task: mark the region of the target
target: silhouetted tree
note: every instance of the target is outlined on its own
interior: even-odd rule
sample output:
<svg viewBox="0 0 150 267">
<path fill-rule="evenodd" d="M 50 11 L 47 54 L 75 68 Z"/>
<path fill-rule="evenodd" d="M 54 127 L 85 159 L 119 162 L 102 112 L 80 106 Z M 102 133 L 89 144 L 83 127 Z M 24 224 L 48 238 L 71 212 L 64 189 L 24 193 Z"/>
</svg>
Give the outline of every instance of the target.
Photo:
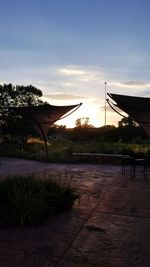
<svg viewBox="0 0 150 267">
<path fill-rule="evenodd" d="M 118 123 L 118 127 L 129 127 L 127 126 L 134 127 L 138 127 L 139 126 L 138 123 L 137 123 L 129 116 L 127 117 L 123 117 Z"/>
<path fill-rule="evenodd" d="M 11 84 L 2 84 L 4 85 L 0 85 L 0 122 L 1 134 L 26 134 L 28 130 L 29 126 L 27 123 L 24 123 L 24 118 L 21 118 L 18 116 L 13 115 L 9 113 L 9 107 L 29 106 L 33 105 L 37 105 L 44 104 L 44 102 L 40 99 L 42 95 L 42 91 L 31 85 L 27 86 L 18 85 L 14 86 Z M 32 126 L 32 130 L 33 129 L 32 125 L 30 125 L 30 129 Z"/>
<path fill-rule="evenodd" d="M 3 84 L 5 85 L 0 85 L 0 105 L 1 109 L 14 106 L 16 107 L 19 106 L 23 106 L 36 105 L 43 104 L 43 102 L 40 98 L 42 95 L 42 91 L 31 85 L 27 86 L 22 86 L 18 85 L 14 86 L 11 84 Z"/>
<path fill-rule="evenodd" d="M 89 121 L 89 117 L 81 117 L 83 118 L 78 118 L 75 123 L 75 127 L 89 128 L 93 128 L 93 126 L 91 125 Z"/>
</svg>

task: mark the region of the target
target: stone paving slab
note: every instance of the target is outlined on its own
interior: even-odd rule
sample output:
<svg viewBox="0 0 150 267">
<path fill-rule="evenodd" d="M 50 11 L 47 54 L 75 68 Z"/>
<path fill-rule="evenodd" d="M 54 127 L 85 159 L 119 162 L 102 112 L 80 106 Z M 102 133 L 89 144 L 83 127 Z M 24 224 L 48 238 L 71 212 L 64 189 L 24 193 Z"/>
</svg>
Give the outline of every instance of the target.
<svg viewBox="0 0 150 267">
<path fill-rule="evenodd" d="M 73 213 L 69 212 L 56 217 L 52 222 L 48 220 L 46 223 L 41 226 L 33 228 L 24 228 L 0 229 L 0 245 L 6 248 L 8 247 L 13 250 L 18 251 L 16 250 L 23 251 L 27 251 L 31 254 L 35 254 L 35 253 L 40 255 L 44 253 L 50 256 L 50 255 L 59 258 L 65 249 L 69 246 L 70 242 L 77 234 L 86 220 L 75 216 Z"/>
<path fill-rule="evenodd" d="M 101 200 L 99 207 L 98 206 L 97 210 L 103 212 L 117 214 L 122 214 L 126 215 L 150 218 L 150 190 L 148 189 L 141 190 L 127 188 L 127 187 L 123 188 L 112 186 L 108 189 L 106 196 Z"/>
<path fill-rule="evenodd" d="M 43 252 L 43 255 L 38 253 L 31 253 L 31 252 L 27 250 L 27 251 L 13 250 L 13 249 L 8 247 L 7 250 L 7 256 L 6 253 L 6 248 L 1 246 L 0 249 L 0 263 L 2 267 L 33 267 L 31 266 L 38 267 L 53 267 L 56 265 L 57 261 L 57 259 L 51 257 L 51 255 L 46 254 L 46 256 Z"/>
<path fill-rule="evenodd" d="M 116 215 L 104 214 L 97 212 L 87 223 L 84 228 L 77 237 L 63 259 L 59 266 L 68 266 L 63 263 L 65 262 L 71 262 L 76 261 L 76 266 L 85 266 L 86 263 L 95 265 L 100 266 L 131 267 L 146 267 L 150 266 L 150 219 L 146 219 L 126 216 L 120 215 Z"/>
</svg>

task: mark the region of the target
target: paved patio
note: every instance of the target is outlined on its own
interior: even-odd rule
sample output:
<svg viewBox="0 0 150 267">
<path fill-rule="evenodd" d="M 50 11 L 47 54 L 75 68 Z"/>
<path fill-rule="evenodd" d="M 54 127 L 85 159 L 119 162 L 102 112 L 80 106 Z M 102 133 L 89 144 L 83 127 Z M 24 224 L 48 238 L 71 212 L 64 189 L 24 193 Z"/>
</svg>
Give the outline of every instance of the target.
<svg viewBox="0 0 150 267">
<path fill-rule="evenodd" d="M 140 167 L 135 178 L 131 180 L 129 173 L 127 171 L 125 176 L 121 176 L 121 167 L 114 165 L 66 164 L 53 164 L 7 158 L 0 158 L 0 177 L 20 173 L 35 173 L 39 175 L 46 176 L 53 173 L 59 179 L 65 179 L 69 180 L 71 184 L 77 186 L 80 192 L 80 196 L 71 212 L 61 214 L 56 218 L 49 220 L 42 225 L 36 228 L 10 229 L 0 229 L 0 266 L 5 267 L 46 267 L 50 266 L 67 267 L 128 267 L 150 267 L 150 187 L 149 176 L 146 182 Z"/>
</svg>

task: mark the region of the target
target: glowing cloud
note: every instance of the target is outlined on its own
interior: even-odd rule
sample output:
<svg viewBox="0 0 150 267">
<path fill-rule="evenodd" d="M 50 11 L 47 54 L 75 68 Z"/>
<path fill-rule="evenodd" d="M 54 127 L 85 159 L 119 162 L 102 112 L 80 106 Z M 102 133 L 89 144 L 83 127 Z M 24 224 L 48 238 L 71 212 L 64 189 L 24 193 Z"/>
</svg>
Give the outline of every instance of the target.
<svg viewBox="0 0 150 267">
<path fill-rule="evenodd" d="M 67 66 L 65 67 L 60 69 L 59 71 L 62 75 L 69 76 L 73 79 L 75 79 L 79 80 L 83 82 L 100 82 L 101 79 L 103 79 L 103 73 L 98 69 L 90 67 L 92 68 L 82 67 L 84 68 L 82 68 L 78 66 Z"/>
<path fill-rule="evenodd" d="M 135 89 L 133 88 L 137 89 L 140 88 L 138 89 L 145 88 L 150 88 L 150 83 L 141 82 L 135 81 L 131 81 L 127 82 L 111 82 L 110 84 L 113 86 L 125 88 L 131 88 Z"/>
<path fill-rule="evenodd" d="M 87 99 L 87 97 L 78 95 L 63 93 L 57 93 L 53 94 L 48 94 L 43 96 L 46 97 L 50 99 L 63 100 L 74 100 L 78 99 L 82 100 L 83 99 Z"/>
<path fill-rule="evenodd" d="M 66 75 L 83 75 L 87 74 L 85 71 L 77 69 L 67 68 L 63 68 L 65 69 L 61 69 L 60 72 Z"/>
</svg>

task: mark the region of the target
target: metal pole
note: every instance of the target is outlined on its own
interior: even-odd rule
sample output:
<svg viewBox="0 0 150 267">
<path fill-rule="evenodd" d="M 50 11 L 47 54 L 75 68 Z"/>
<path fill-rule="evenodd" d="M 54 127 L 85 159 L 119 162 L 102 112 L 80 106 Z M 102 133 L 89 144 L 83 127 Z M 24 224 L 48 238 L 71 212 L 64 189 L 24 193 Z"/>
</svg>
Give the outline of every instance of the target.
<svg viewBox="0 0 150 267">
<path fill-rule="evenodd" d="M 105 118 L 104 123 L 105 121 L 104 125 L 106 126 L 106 90 L 107 82 L 103 83 L 105 84 Z"/>
</svg>

